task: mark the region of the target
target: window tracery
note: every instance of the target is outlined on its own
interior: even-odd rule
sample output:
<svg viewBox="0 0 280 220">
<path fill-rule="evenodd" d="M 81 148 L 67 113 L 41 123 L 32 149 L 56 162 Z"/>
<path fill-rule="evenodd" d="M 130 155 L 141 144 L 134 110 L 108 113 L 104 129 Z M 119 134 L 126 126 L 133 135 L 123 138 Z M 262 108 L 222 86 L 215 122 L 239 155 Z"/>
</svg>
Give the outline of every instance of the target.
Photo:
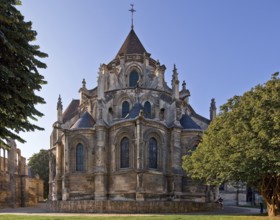
<svg viewBox="0 0 280 220">
<path fill-rule="evenodd" d="M 149 168 L 157 169 L 157 158 L 158 160 L 157 156 L 158 152 L 157 146 L 157 142 L 155 138 L 150 138 L 149 142 L 148 151 L 149 156 L 148 158 L 149 164 Z"/>
<path fill-rule="evenodd" d="M 127 139 L 126 137 L 121 140 L 120 153 L 120 168 L 129 168 L 129 142 L 128 137 Z"/>
<path fill-rule="evenodd" d="M 79 143 L 76 148 L 76 171 L 84 171 L 84 147 L 83 145 Z"/>
</svg>

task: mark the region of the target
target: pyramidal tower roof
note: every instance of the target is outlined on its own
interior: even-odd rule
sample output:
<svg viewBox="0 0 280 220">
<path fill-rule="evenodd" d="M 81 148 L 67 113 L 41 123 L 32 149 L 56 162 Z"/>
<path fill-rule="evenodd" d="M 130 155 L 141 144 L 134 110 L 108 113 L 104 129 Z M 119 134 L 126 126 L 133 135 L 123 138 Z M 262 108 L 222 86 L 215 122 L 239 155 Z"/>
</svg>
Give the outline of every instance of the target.
<svg viewBox="0 0 280 220">
<path fill-rule="evenodd" d="M 123 44 L 118 52 L 116 56 L 116 58 L 119 56 L 131 54 L 142 54 L 147 53 L 147 52 L 144 47 L 140 41 L 133 28 L 132 28 Z"/>
</svg>

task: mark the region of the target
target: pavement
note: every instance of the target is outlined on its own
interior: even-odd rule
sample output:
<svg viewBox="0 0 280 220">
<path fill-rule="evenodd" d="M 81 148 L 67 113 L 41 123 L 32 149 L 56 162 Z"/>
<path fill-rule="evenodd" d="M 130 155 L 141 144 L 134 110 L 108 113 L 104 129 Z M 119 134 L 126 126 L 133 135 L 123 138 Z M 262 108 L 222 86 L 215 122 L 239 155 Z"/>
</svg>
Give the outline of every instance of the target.
<svg viewBox="0 0 280 220">
<path fill-rule="evenodd" d="M 47 208 L 46 203 L 39 203 L 38 205 L 31 207 L 8 208 L 0 209 L 0 215 L 6 214 L 19 215 L 32 215 L 53 216 L 117 216 L 139 216 L 164 215 L 162 214 L 153 214 L 155 213 L 149 214 L 125 214 L 103 213 L 57 213 L 49 212 Z M 224 208 L 223 209 L 219 208 L 215 210 L 211 211 L 201 212 L 196 212 L 184 213 L 184 215 L 255 215 L 259 214 L 260 210 L 256 208 L 245 207 L 233 206 L 224 206 Z"/>
</svg>

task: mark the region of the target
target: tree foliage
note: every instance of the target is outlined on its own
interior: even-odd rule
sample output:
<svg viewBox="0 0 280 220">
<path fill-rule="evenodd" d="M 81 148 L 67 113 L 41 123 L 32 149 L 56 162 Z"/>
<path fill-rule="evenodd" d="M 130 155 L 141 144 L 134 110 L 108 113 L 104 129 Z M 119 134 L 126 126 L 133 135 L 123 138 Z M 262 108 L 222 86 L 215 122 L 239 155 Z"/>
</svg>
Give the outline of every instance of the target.
<svg viewBox="0 0 280 220">
<path fill-rule="evenodd" d="M 31 170 L 31 172 L 33 176 L 37 174 L 38 174 L 40 178 L 44 181 L 44 197 L 46 198 L 48 197 L 49 187 L 48 182 L 49 184 L 49 153 L 47 150 L 41 149 L 39 153 L 33 154 L 29 159 L 28 166 Z"/>
<path fill-rule="evenodd" d="M 269 215 L 275 215 L 280 203 L 280 80 L 276 72 L 270 80 L 263 85 L 258 85 L 241 96 L 235 96 L 227 101 L 227 103 L 221 106 L 220 113 L 211 123 L 203 136 L 202 141 L 194 152 L 183 157 L 183 167 L 192 178 L 202 179 L 209 184 L 220 184 L 226 181 L 241 181 L 251 186 L 257 187 L 265 199 L 269 208 Z"/>
<path fill-rule="evenodd" d="M 46 65 L 38 59 L 47 57 L 47 54 L 39 51 L 39 46 L 30 44 L 30 43 L 36 39 L 37 32 L 32 29 L 32 22 L 25 22 L 22 14 L 17 9 L 15 6 L 20 5 L 20 0 L 1 0 L 0 3 L 0 85 L 1 83 L 0 92 L 0 145 L 7 146 L 5 143 L 9 137 L 23 143 L 25 141 L 17 134 L 21 131 L 27 131 L 42 130 L 44 129 L 30 122 L 30 120 L 36 120 L 36 118 L 44 115 L 35 108 L 35 104 L 41 104 L 45 103 L 43 98 L 35 94 L 36 91 L 40 91 L 42 85 L 46 83 L 43 76 L 38 73 L 38 68 L 46 68 Z"/>
</svg>

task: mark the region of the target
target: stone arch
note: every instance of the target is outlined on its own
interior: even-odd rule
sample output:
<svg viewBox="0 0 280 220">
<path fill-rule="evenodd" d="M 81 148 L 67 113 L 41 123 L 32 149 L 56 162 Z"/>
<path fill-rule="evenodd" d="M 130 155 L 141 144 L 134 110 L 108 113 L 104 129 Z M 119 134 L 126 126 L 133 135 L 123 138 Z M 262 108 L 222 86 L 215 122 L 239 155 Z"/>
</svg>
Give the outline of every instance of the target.
<svg viewBox="0 0 280 220">
<path fill-rule="evenodd" d="M 145 103 L 148 102 L 151 104 L 151 117 L 149 118 L 153 118 L 155 117 L 155 113 L 158 102 L 157 99 L 153 96 L 152 96 L 150 92 L 146 93 L 141 97 L 141 102 L 142 106 L 145 106 Z"/>
<path fill-rule="evenodd" d="M 126 87 L 130 87 L 129 81 L 130 79 L 130 73 L 134 71 L 136 71 L 138 74 L 139 78 L 138 78 L 141 83 L 143 76 L 143 71 L 141 67 L 138 63 L 134 62 L 132 62 L 126 69 L 125 73 L 126 83 Z"/>
<path fill-rule="evenodd" d="M 150 92 L 145 92 L 144 96 L 143 94 L 141 98 L 141 102 L 143 105 L 145 101 L 149 101 L 153 106 L 156 105 L 158 105 L 159 100 L 152 95 L 152 92 L 148 91 Z"/>
<path fill-rule="evenodd" d="M 134 136 L 134 130 L 132 129 L 126 128 L 122 128 L 116 133 L 115 137 L 116 137 L 114 141 L 115 151 L 115 156 L 114 154 L 115 160 L 115 170 L 126 169 L 130 169 L 134 168 L 134 164 L 135 162 L 134 158 L 135 152 L 134 147 L 135 149 Z M 120 162 L 121 156 L 120 158 L 121 150 L 121 141 L 125 138 L 129 139 L 128 140 L 129 150 L 129 167 L 125 168 L 121 168 L 121 164 Z"/>
<path fill-rule="evenodd" d="M 123 92 L 121 92 L 115 96 L 117 97 L 115 99 L 114 97 L 113 105 L 115 105 L 115 106 L 120 104 L 124 101 L 128 101 L 130 104 L 131 106 L 134 102 L 134 97 L 125 92 L 121 91 Z"/>
<path fill-rule="evenodd" d="M 116 106 L 116 111 L 115 111 L 116 113 L 114 117 L 121 118 L 122 118 L 122 103 L 126 101 L 129 103 L 129 109 L 130 111 L 133 106 L 134 100 L 134 98 L 132 96 L 124 92 L 123 92 L 119 94 L 118 94 L 117 98 L 113 100 L 113 105 Z M 114 109 L 113 110 L 114 112 Z"/>
<path fill-rule="evenodd" d="M 74 172 L 86 172 L 88 169 L 88 164 L 89 146 L 89 142 L 87 139 L 87 138 L 80 134 L 76 135 L 74 135 L 69 141 L 70 144 L 71 142 L 70 149 L 70 162 L 69 160 L 71 171 Z M 83 160 L 84 165 L 84 169 L 81 171 L 77 171 L 76 168 L 77 161 L 76 152 L 77 147 L 79 144 L 83 145 L 84 151 L 84 162 Z"/>
</svg>

